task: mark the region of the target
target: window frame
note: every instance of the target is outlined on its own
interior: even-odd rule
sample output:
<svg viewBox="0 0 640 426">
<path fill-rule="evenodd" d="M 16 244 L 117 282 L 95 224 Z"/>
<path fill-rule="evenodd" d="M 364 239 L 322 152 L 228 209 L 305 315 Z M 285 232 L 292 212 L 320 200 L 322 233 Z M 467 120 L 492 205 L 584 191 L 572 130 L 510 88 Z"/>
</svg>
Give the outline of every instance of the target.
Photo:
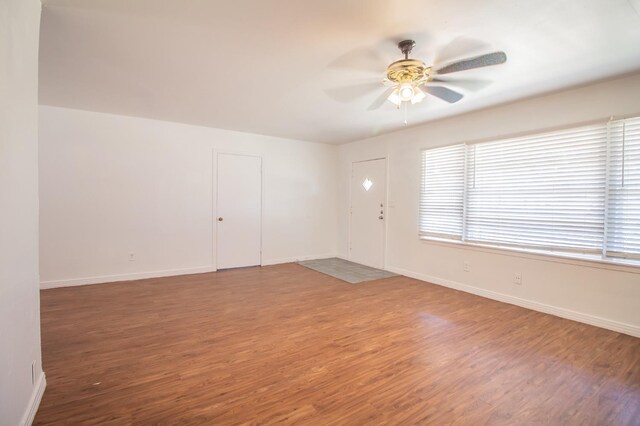
<svg viewBox="0 0 640 426">
<path fill-rule="evenodd" d="M 536 260 L 589 267 L 619 271 L 640 274 L 640 261 L 626 258 L 604 258 L 599 255 L 587 254 L 583 254 L 572 252 L 558 252 L 545 250 L 525 249 L 513 247 L 499 246 L 488 244 L 482 244 L 463 241 L 445 239 L 423 236 L 419 236 L 420 243 L 473 251 L 491 253 L 506 256 L 516 257 Z"/>
</svg>

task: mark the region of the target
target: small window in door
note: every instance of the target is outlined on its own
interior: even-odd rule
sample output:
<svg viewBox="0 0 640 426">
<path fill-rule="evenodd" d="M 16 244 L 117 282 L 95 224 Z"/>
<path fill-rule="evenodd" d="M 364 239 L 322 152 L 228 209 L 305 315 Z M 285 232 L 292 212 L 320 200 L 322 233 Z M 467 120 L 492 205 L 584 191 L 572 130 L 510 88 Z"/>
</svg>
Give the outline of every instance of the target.
<svg viewBox="0 0 640 426">
<path fill-rule="evenodd" d="M 373 183 L 368 177 L 363 181 L 362 186 L 364 187 L 365 191 L 369 191 L 371 188 L 373 184 Z"/>
</svg>

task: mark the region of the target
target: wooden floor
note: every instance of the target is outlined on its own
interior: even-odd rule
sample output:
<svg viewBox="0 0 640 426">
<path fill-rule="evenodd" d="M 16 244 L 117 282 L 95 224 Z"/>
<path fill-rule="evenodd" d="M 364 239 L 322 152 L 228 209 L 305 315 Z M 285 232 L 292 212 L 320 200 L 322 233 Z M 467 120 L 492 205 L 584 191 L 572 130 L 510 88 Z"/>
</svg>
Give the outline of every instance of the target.
<svg viewBox="0 0 640 426">
<path fill-rule="evenodd" d="M 612 332 L 406 278 L 398 277 L 352 285 L 294 264 L 177 277 L 48 290 L 41 294 L 43 359 L 48 385 L 34 424 L 234 424 L 243 423 L 352 424 L 501 424 L 516 425 L 537 424 L 574 425 L 640 424 L 640 339 Z"/>
</svg>

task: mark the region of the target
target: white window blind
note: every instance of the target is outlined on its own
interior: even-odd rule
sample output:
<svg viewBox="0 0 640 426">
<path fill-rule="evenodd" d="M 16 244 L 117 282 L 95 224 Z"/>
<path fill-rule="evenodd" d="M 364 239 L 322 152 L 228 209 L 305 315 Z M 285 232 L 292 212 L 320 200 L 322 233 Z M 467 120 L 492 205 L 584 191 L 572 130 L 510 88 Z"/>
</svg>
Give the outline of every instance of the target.
<svg viewBox="0 0 640 426">
<path fill-rule="evenodd" d="M 420 234 L 424 236 L 440 237 L 460 240 L 462 236 L 463 220 L 463 204 L 465 184 L 464 180 L 465 172 L 465 156 L 466 148 L 464 144 L 422 151 L 422 183 L 419 218 L 419 224 Z"/>
<path fill-rule="evenodd" d="M 614 121 L 609 124 L 609 141 L 610 145 L 608 206 L 607 217 L 606 256 L 619 257 L 640 258 L 640 118 L 634 118 L 625 120 Z"/>
<path fill-rule="evenodd" d="M 506 140 L 469 145 L 463 144 L 423 151 L 419 230 L 421 236 L 444 238 L 472 243 L 590 254 L 611 257 L 640 259 L 640 117 L 573 129 Z"/>
<path fill-rule="evenodd" d="M 566 250 L 601 253 L 604 229 L 606 167 L 606 125 L 599 125 L 548 134 L 474 145 L 469 148 L 474 160 L 469 165 L 468 199 L 467 203 L 468 215 L 465 240 L 470 241 L 507 244 L 516 246 L 558 250 Z"/>
</svg>

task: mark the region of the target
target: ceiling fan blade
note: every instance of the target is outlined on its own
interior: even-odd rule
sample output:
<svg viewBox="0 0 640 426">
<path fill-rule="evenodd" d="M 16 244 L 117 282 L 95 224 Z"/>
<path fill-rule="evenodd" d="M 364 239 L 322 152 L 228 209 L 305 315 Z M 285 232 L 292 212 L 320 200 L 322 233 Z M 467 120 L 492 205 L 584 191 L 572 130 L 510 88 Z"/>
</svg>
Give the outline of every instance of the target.
<svg viewBox="0 0 640 426">
<path fill-rule="evenodd" d="M 457 37 L 438 49 L 433 62 L 435 64 L 444 64 L 451 63 L 460 58 L 469 57 L 473 55 L 488 51 L 492 47 L 483 41 L 467 37 L 461 36 L 462 37 Z"/>
<path fill-rule="evenodd" d="M 324 91 L 328 96 L 337 101 L 343 103 L 348 103 L 380 89 L 383 84 L 379 81 L 375 82 L 365 83 L 347 86 L 332 88 L 324 90 Z"/>
<path fill-rule="evenodd" d="M 395 88 L 396 87 L 389 87 L 369 106 L 368 110 L 370 111 L 375 110 L 381 107 Z"/>
<path fill-rule="evenodd" d="M 463 95 L 460 93 L 442 86 L 427 86 L 423 88 L 426 92 L 443 100 L 449 103 L 453 103 L 457 102 L 463 98 Z"/>
<path fill-rule="evenodd" d="M 476 91 L 481 89 L 487 86 L 492 83 L 490 80 L 474 79 L 454 79 L 456 78 L 448 79 L 444 79 L 436 77 L 430 80 L 431 82 L 438 83 L 444 83 L 448 85 L 452 85 L 463 89 L 469 91 Z"/>
<path fill-rule="evenodd" d="M 352 50 L 330 62 L 327 66 L 329 68 L 344 70 L 350 70 L 370 72 L 378 74 L 385 69 L 388 63 L 375 49 L 360 48 Z"/>
<path fill-rule="evenodd" d="M 436 71 L 437 74 L 444 74 L 456 72 L 504 63 L 507 59 L 506 53 L 499 51 L 459 61 L 441 68 Z"/>
</svg>

